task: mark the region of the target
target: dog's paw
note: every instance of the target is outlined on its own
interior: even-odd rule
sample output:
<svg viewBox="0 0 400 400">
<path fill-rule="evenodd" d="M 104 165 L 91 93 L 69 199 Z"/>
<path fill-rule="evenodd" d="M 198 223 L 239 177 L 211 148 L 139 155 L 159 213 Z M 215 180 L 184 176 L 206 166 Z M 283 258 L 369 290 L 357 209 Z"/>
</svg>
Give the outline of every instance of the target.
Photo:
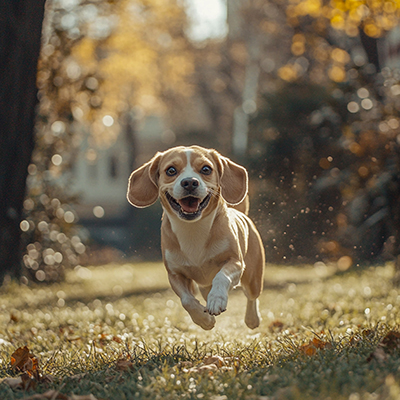
<svg viewBox="0 0 400 400">
<path fill-rule="evenodd" d="M 259 315 L 248 316 L 246 315 L 245 319 L 245 323 L 250 329 L 254 329 L 256 328 L 260 325 L 261 319 L 259 316 Z"/>
<path fill-rule="evenodd" d="M 248 299 L 245 317 L 245 322 L 247 326 L 251 329 L 255 329 L 256 328 L 260 325 L 261 319 L 258 309 L 258 300 L 253 301 L 249 300 Z"/>
<path fill-rule="evenodd" d="M 211 290 L 207 298 L 207 306 L 206 308 L 208 313 L 212 315 L 218 315 L 225 311 L 226 311 L 227 305 L 228 300 L 227 295 L 224 294 L 215 290 Z"/>
<path fill-rule="evenodd" d="M 209 314 L 206 310 L 205 308 L 204 311 L 200 314 L 191 315 L 193 322 L 195 323 L 201 327 L 205 330 L 211 330 L 214 326 L 216 321 L 214 316 Z"/>
<path fill-rule="evenodd" d="M 190 307 L 187 303 L 186 305 L 186 309 L 191 317 L 194 323 L 201 327 L 205 330 L 211 330 L 214 326 L 216 321 L 214 316 L 210 315 L 207 311 L 207 309 L 196 300 L 190 303 Z"/>
<path fill-rule="evenodd" d="M 204 330 L 211 330 L 215 325 L 215 323 L 216 321 L 214 316 L 209 314 L 206 312 L 204 313 L 206 317 L 202 322 L 203 323 L 199 324 Z"/>
</svg>

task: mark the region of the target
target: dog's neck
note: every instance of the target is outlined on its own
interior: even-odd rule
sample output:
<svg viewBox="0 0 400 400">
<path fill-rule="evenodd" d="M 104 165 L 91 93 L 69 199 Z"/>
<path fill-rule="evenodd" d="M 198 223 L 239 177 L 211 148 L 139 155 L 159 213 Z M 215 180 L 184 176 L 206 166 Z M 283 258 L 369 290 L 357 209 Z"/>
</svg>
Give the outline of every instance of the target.
<svg viewBox="0 0 400 400">
<path fill-rule="evenodd" d="M 209 236 L 210 231 L 214 222 L 217 212 L 217 208 L 209 214 L 203 217 L 196 221 L 186 221 L 182 220 L 175 215 L 170 215 L 167 211 L 166 214 L 171 224 L 171 228 L 180 243 L 185 242 L 186 240 L 191 238 L 197 242 L 202 240 L 206 241 Z"/>
<path fill-rule="evenodd" d="M 207 256 L 206 245 L 210 237 L 210 233 L 215 220 L 218 213 L 219 207 L 216 207 L 211 213 L 203 217 L 199 220 L 191 222 L 180 220 L 176 215 L 170 215 L 166 210 L 165 213 L 164 218 L 168 218 L 171 228 L 177 239 L 180 249 L 187 260 L 192 265 L 198 265 L 202 263 Z"/>
</svg>

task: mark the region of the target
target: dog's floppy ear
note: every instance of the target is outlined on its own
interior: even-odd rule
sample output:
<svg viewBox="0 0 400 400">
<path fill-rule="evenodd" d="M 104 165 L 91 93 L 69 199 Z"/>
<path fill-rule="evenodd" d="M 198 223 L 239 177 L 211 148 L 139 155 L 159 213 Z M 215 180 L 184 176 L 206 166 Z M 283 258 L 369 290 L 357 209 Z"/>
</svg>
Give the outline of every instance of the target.
<svg viewBox="0 0 400 400">
<path fill-rule="evenodd" d="M 129 179 L 127 195 L 128 201 L 134 206 L 141 208 L 147 207 L 155 203 L 158 197 L 158 168 L 162 153 L 157 153 L 151 160 L 139 168 L 132 172 Z"/>
<path fill-rule="evenodd" d="M 242 202 L 246 196 L 248 191 L 248 175 L 245 168 L 235 163 L 228 158 L 223 156 L 216 152 L 213 155 L 217 162 L 220 176 L 221 195 L 229 205 L 236 205 Z"/>
</svg>

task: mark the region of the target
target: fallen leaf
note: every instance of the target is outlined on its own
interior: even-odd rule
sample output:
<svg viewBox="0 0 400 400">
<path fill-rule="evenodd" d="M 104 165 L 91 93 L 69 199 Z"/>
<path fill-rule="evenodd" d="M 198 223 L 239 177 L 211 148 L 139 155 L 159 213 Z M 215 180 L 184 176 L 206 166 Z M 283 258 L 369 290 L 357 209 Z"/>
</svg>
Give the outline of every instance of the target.
<svg viewBox="0 0 400 400">
<path fill-rule="evenodd" d="M 299 350 L 303 353 L 308 356 L 312 356 L 316 354 L 317 350 L 312 344 L 305 344 L 301 346 L 300 346 Z"/>
<path fill-rule="evenodd" d="M 132 360 L 121 358 L 116 361 L 115 368 L 118 371 L 128 371 L 128 370 L 133 368 L 133 364 Z"/>
<path fill-rule="evenodd" d="M 331 343 L 323 341 L 317 338 L 312 338 L 314 339 L 308 342 L 308 343 L 303 345 L 299 347 L 299 350 L 306 355 L 311 356 L 315 355 L 316 354 L 318 349 L 323 349 L 330 348 L 332 347 Z"/>
<path fill-rule="evenodd" d="M 332 346 L 330 342 L 326 342 L 321 340 L 317 338 L 314 338 L 312 341 L 313 345 L 317 348 L 320 349 L 331 348 Z"/>
<path fill-rule="evenodd" d="M 15 370 L 23 373 L 20 377 L 16 378 L 21 380 L 19 387 L 25 390 L 35 388 L 37 383 L 49 383 L 53 381 L 53 377 L 47 374 L 43 376 L 39 368 L 39 364 L 38 360 L 30 351 L 27 346 L 19 348 L 12 353 L 11 358 L 11 367 Z M 15 381 L 11 381 L 12 386 L 18 383 Z"/>
<path fill-rule="evenodd" d="M 392 354 L 396 350 L 400 349 L 400 332 L 394 331 L 389 331 L 385 336 L 380 342 L 377 347 L 368 357 L 366 361 L 369 363 L 374 359 L 381 363 L 385 362 L 387 359 L 387 354 Z"/>
<path fill-rule="evenodd" d="M 115 336 L 115 334 L 112 338 L 112 341 L 114 341 L 118 343 L 123 343 L 123 341 L 119 336 Z"/>
<path fill-rule="evenodd" d="M 69 400 L 69 397 L 55 390 L 50 390 L 46 392 L 41 394 L 37 394 L 27 397 L 26 397 L 21 400 Z"/>
<path fill-rule="evenodd" d="M 213 364 L 217 367 L 219 368 L 226 365 L 224 360 L 222 357 L 218 356 L 209 356 L 204 359 L 203 362 L 204 365 L 209 365 Z"/>
<path fill-rule="evenodd" d="M 98 400 L 95 396 L 91 394 L 87 395 L 74 395 L 74 394 L 70 396 L 66 395 L 55 390 L 50 390 L 42 394 L 35 394 L 35 395 L 23 398 L 22 400 Z"/>
<path fill-rule="evenodd" d="M 19 319 L 13 312 L 10 316 L 10 322 L 14 322 L 15 323 L 19 321 Z"/>
<path fill-rule="evenodd" d="M 183 361 L 179 362 L 176 366 L 179 370 L 183 369 L 185 373 L 186 372 L 188 371 L 185 371 L 185 369 L 187 370 L 189 368 L 193 367 L 193 363 L 189 361 Z"/>
<path fill-rule="evenodd" d="M 279 332 L 283 329 L 284 325 L 283 322 L 279 321 L 280 320 L 276 320 L 272 322 L 271 322 L 269 326 L 269 330 L 273 332 L 275 331 L 279 331 Z"/>
<path fill-rule="evenodd" d="M 38 381 L 38 379 L 27 372 L 21 375 L 22 382 L 23 388 L 24 390 L 35 389 Z"/>
<path fill-rule="evenodd" d="M 367 363 L 371 362 L 374 358 L 378 363 L 382 364 L 386 361 L 388 356 L 387 355 L 384 350 L 381 346 L 378 346 L 369 356 L 366 361 L 367 361 Z"/>
<path fill-rule="evenodd" d="M 395 350 L 400 348 L 400 332 L 394 331 L 389 331 L 385 336 L 380 343 L 380 345 L 384 347 L 386 351 L 387 352 L 391 352 Z"/>
<path fill-rule="evenodd" d="M 214 371 L 218 370 L 218 367 L 214 364 L 210 364 L 208 365 L 202 365 L 196 368 L 193 368 L 193 372 L 198 372 L 205 371 L 209 372 L 210 371 Z"/>
<path fill-rule="evenodd" d="M 4 378 L 0 379 L 0 384 L 4 383 L 4 384 L 8 385 L 11 389 L 22 389 L 22 381 L 21 377 L 17 377 L 15 378 L 7 377 L 9 378 Z"/>
<path fill-rule="evenodd" d="M 19 348 L 15 350 L 11 356 L 11 367 L 16 370 L 23 372 L 30 370 L 33 368 L 33 362 L 32 360 L 33 356 L 27 346 L 24 346 Z"/>
<path fill-rule="evenodd" d="M 79 373 L 81 374 L 76 374 L 69 377 L 69 379 L 73 380 L 77 380 L 79 381 L 85 378 L 89 374 L 85 373 Z"/>
<path fill-rule="evenodd" d="M 178 369 L 183 367 L 182 371 L 186 373 L 197 373 L 206 372 L 212 375 L 214 371 L 218 370 L 225 371 L 229 371 L 234 370 L 238 372 L 240 365 L 240 360 L 236 357 L 209 356 L 204 359 L 202 363 L 196 366 L 189 367 L 193 364 L 187 361 L 184 367 L 182 363 L 178 364 Z"/>
<path fill-rule="evenodd" d="M 35 389 L 36 385 L 36 380 L 26 373 L 23 374 L 17 377 L 12 377 L 4 378 L 0 380 L 0 384 L 3 383 L 9 386 L 10 388 L 14 390 L 18 389 L 23 390 Z"/>
</svg>

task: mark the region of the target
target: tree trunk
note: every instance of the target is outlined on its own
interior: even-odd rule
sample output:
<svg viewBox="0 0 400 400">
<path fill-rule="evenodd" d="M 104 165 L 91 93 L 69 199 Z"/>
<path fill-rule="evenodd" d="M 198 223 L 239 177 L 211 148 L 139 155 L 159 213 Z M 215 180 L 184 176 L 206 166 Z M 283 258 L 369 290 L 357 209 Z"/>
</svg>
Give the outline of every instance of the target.
<svg viewBox="0 0 400 400">
<path fill-rule="evenodd" d="M 16 275 L 20 272 L 21 260 L 21 233 L 19 225 L 21 220 L 26 187 L 27 168 L 30 162 L 34 144 L 34 130 L 35 108 L 37 101 L 36 74 L 41 42 L 41 34 L 44 11 L 45 0 L 2 0 L 0 4 L 0 150 L 0 285 L 6 275 Z"/>
<path fill-rule="evenodd" d="M 249 115 L 250 114 L 256 111 L 256 106 L 260 69 L 259 65 L 261 48 L 261 44 L 256 32 L 251 30 L 246 42 L 246 46 L 248 50 L 248 58 L 246 66 L 242 97 L 242 104 L 234 111 L 233 132 L 232 145 L 234 154 L 238 159 L 243 161 L 246 155 L 248 147 Z"/>
<path fill-rule="evenodd" d="M 378 49 L 378 39 L 367 36 L 362 28 L 359 30 L 361 43 L 366 53 L 368 60 L 368 62 L 374 65 L 376 69 L 377 72 L 379 72 L 381 68 Z"/>
</svg>

